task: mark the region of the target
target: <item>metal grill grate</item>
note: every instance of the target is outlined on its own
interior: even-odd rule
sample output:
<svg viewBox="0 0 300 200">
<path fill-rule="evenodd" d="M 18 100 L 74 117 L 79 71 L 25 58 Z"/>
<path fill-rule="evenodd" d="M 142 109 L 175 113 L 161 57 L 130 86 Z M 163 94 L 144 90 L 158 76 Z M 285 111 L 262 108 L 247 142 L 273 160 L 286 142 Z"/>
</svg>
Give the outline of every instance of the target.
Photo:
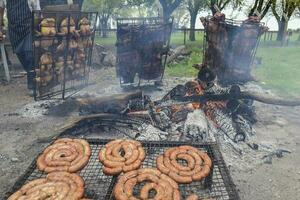
<svg viewBox="0 0 300 200">
<path fill-rule="evenodd" d="M 136 76 L 138 79 L 138 86 L 142 80 L 155 81 L 158 83 L 162 81 L 166 64 L 166 60 L 169 50 L 170 38 L 173 22 L 173 17 L 166 21 L 161 18 L 153 17 L 155 18 L 118 18 L 117 21 L 117 64 L 116 68 L 120 81 L 121 86 L 132 85 L 136 82 Z"/>
<path fill-rule="evenodd" d="M 88 81 L 95 35 L 96 25 L 98 14 L 97 12 L 64 11 L 63 11 L 34 11 L 32 14 L 32 23 L 33 55 L 33 68 L 35 72 L 34 91 L 34 96 L 35 100 L 53 98 L 61 94 L 62 95 L 62 99 L 75 93 L 87 85 Z M 78 32 L 80 29 L 80 22 L 84 17 L 88 20 L 90 27 L 90 33 L 82 34 Z M 41 34 L 43 28 L 51 28 L 55 29 L 55 34 L 46 36 Z M 40 57 L 47 54 L 51 58 L 51 62 L 46 62 L 47 64 L 41 64 Z M 54 19 L 54 26 L 41 25 L 42 21 L 46 19 Z M 76 29 L 77 33 L 71 32 L 71 19 L 74 20 L 74 29 Z M 67 29 L 65 34 L 60 33 L 63 26 L 66 30 Z M 66 25 L 61 26 L 62 21 L 66 19 Z M 85 55 L 81 59 L 79 55 Z M 77 47 L 73 47 L 75 43 Z"/>
<path fill-rule="evenodd" d="M 228 171 L 218 147 L 215 143 L 201 144 L 193 144 L 182 142 L 142 142 L 147 155 L 145 160 L 143 163 L 143 167 L 156 167 L 155 161 L 158 155 L 162 154 L 167 148 L 183 145 L 191 145 L 203 151 L 207 152 L 210 157 L 213 161 L 213 169 L 210 175 L 201 182 L 194 182 L 190 184 L 179 184 L 181 194 L 184 200 L 189 195 L 193 193 L 198 195 L 201 198 L 210 198 L 218 200 L 239 200 L 239 197 Z M 117 180 L 117 176 L 107 176 L 102 173 L 102 165 L 98 159 L 98 153 L 102 146 L 110 140 L 88 139 L 92 150 L 92 155 L 87 166 L 78 173 L 85 180 L 85 193 L 86 197 L 96 200 L 115 200 L 112 196 L 113 188 Z M 36 167 L 36 159 L 35 159 L 24 175 L 17 180 L 11 191 L 7 193 L 7 197 L 27 182 L 38 178 L 45 177 L 45 174 L 39 171 Z M 135 195 L 137 193 L 142 185 L 138 185 L 134 190 Z"/>
</svg>

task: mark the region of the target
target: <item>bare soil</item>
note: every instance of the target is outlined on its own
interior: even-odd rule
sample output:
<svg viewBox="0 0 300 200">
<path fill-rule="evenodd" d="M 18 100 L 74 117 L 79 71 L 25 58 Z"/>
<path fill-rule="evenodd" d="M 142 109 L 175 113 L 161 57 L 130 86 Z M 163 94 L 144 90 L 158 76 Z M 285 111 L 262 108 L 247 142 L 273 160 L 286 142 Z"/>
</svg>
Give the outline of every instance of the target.
<svg viewBox="0 0 300 200">
<path fill-rule="evenodd" d="M 242 200 L 277 200 L 281 199 L 300 200 L 300 108 L 281 107 L 255 103 L 257 113 L 259 122 L 255 126 L 257 137 L 261 142 L 274 145 L 289 150 L 293 153 L 287 154 L 283 154 L 283 158 L 274 158 L 272 164 L 261 164 L 253 169 L 237 167 L 232 161 L 238 163 L 239 159 L 230 158 L 231 154 L 224 152 L 224 156 Z M 74 106 L 65 104 L 41 115 L 31 116 L 26 115 L 28 106 L 33 104 L 33 98 L 28 96 L 25 83 L 25 78 L 14 79 L 10 84 L 0 84 L 0 175 L 0 199 L 3 199 L 4 193 L 8 191 L 12 186 L 16 180 L 26 169 L 37 155 L 47 144 L 45 143 L 36 143 L 37 139 L 55 135 L 59 132 L 59 128 L 63 126 L 74 114 Z M 116 92 L 120 91 L 113 67 L 108 69 L 94 70 L 91 76 L 91 82 L 96 84 L 87 87 L 81 94 L 94 92 L 100 94 L 110 92 L 113 90 Z M 183 79 L 166 78 L 167 88 L 180 83 Z M 155 91 L 154 93 L 162 93 L 162 91 Z"/>
</svg>

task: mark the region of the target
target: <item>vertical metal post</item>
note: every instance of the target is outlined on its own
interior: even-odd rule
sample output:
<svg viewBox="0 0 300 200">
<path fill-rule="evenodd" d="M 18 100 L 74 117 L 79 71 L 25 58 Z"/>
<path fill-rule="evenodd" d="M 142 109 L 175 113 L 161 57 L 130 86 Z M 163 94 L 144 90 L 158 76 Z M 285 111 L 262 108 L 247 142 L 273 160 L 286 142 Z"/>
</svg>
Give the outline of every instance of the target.
<svg viewBox="0 0 300 200">
<path fill-rule="evenodd" d="M 68 17 L 67 32 L 66 38 L 67 48 L 65 49 L 64 58 L 64 70 L 63 81 L 63 85 L 62 98 L 64 101 L 65 97 L 65 92 L 67 79 L 66 81 L 66 75 L 67 61 L 69 52 L 70 42 L 70 27 L 71 17 L 70 13 L 68 13 Z"/>
<path fill-rule="evenodd" d="M 186 45 L 186 28 L 184 28 L 184 45 Z"/>
<path fill-rule="evenodd" d="M 273 32 L 271 32 L 271 35 L 270 40 L 272 41 L 273 36 Z"/>
<path fill-rule="evenodd" d="M 32 40 L 32 47 L 33 51 L 31 52 L 33 53 L 32 60 L 33 58 L 32 64 L 33 64 L 32 68 L 34 71 L 35 76 L 34 77 L 33 85 L 34 85 L 33 95 L 35 102 L 37 99 L 37 90 L 36 73 L 36 57 L 35 59 L 36 53 L 36 49 L 35 44 L 36 38 L 34 33 L 35 25 L 35 21 L 36 11 L 33 11 L 32 14 L 31 30 Z M 38 16 L 40 16 L 40 14 L 38 11 Z"/>
<path fill-rule="evenodd" d="M 1 51 L 2 61 L 4 68 L 7 81 L 9 82 L 10 80 L 9 67 L 8 69 L 7 59 L 4 46 L 4 45 L 3 41 L 1 44 Z"/>
</svg>

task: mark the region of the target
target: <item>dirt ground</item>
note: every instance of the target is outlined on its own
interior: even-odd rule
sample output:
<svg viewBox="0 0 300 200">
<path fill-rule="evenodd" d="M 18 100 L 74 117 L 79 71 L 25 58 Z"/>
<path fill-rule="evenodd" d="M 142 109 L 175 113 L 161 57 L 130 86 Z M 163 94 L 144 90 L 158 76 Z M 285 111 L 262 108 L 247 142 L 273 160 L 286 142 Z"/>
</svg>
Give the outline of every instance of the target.
<svg viewBox="0 0 300 200">
<path fill-rule="evenodd" d="M 227 163 L 242 200 L 277 200 L 279 199 L 300 200 L 300 194 L 300 108 L 282 107 L 255 103 L 259 122 L 255 126 L 257 137 L 262 142 L 272 144 L 284 149 L 290 150 L 291 154 L 284 154 L 282 158 L 274 158 L 272 164 L 261 164 L 256 168 L 251 170 L 247 169 L 236 168 L 229 161 Z M 49 113 L 51 114 L 35 117 L 29 117 L 23 114 L 26 110 L 26 105 L 32 104 L 33 100 L 27 93 L 25 83 L 25 78 L 18 78 L 7 84 L 1 83 L 0 86 L 0 183 L 0 199 L 4 199 L 3 195 L 7 191 L 30 164 L 36 155 L 45 147 L 46 143 L 36 143 L 37 139 L 54 135 L 58 132 L 59 128 L 63 126 L 72 115 L 73 107 L 69 106 L 69 112 L 62 113 L 59 108 Z M 91 86 L 95 92 L 99 94 L 103 93 L 111 87 L 118 88 L 118 82 L 114 75 L 115 71 L 111 68 L 109 69 L 92 71 L 91 82 L 96 84 Z M 181 79 L 168 78 L 174 85 L 180 83 Z M 229 160 L 227 155 L 224 152 L 225 161 Z M 239 162 L 238 158 L 233 162 Z"/>
</svg>

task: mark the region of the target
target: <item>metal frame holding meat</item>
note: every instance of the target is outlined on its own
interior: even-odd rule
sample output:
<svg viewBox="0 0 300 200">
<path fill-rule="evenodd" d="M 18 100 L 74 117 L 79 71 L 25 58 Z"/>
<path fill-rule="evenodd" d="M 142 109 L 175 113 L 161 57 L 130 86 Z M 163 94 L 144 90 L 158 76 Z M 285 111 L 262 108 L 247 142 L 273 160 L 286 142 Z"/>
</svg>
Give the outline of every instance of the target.
<svg viewBox="0 0 300 200">
<path fill-rule="evenodd" d="M 213 17 L 209 16 L 200 18 L 205 30 L 203 60 L 203 65 L 208 67 L 213 70 L 221 84 L 244 83 L 254 79 L 251 75 L 251 68 L 256 52 L 260 37 L 267 29 L 258 17 L 250 17 L 246 20 L 240 21 L 230 19 L 226 19 L 224 14 L 220 13 L 216 13 Z"/>
<path fill-rule="evenodd" d="M 32 22 L 33 54 L 34 59 L 33 66 L 35 73 L 35 79 L 34 96 L 35 100 L 54 97 L 61 94 L 63 100 L 69 91 L 77 91 L 82 88 L 87 84 L 89 76 L 88 77 L 91 62 L 96 26 L 96 21 L 98 13 L 94 12 L 68 11 L 34 11 L 32 14 Z"/>
<path fill-rule="evenodd" d="M 167 56 L 169 49 L 170 38 L 173 21 L 171 17 L 167 23 L 161 18 L 154 17 L 152 18 L 121 18 L 117 19 L 117 74 L 119 77 L 121 86 L 130 85 L 134 84 L 136 75 L 138 75 L 138 84 L 139 86 L 142 80 L 155 80 L 155 83 L 161 83 L 162 79 L 163 79 Z"/>
</svg>

